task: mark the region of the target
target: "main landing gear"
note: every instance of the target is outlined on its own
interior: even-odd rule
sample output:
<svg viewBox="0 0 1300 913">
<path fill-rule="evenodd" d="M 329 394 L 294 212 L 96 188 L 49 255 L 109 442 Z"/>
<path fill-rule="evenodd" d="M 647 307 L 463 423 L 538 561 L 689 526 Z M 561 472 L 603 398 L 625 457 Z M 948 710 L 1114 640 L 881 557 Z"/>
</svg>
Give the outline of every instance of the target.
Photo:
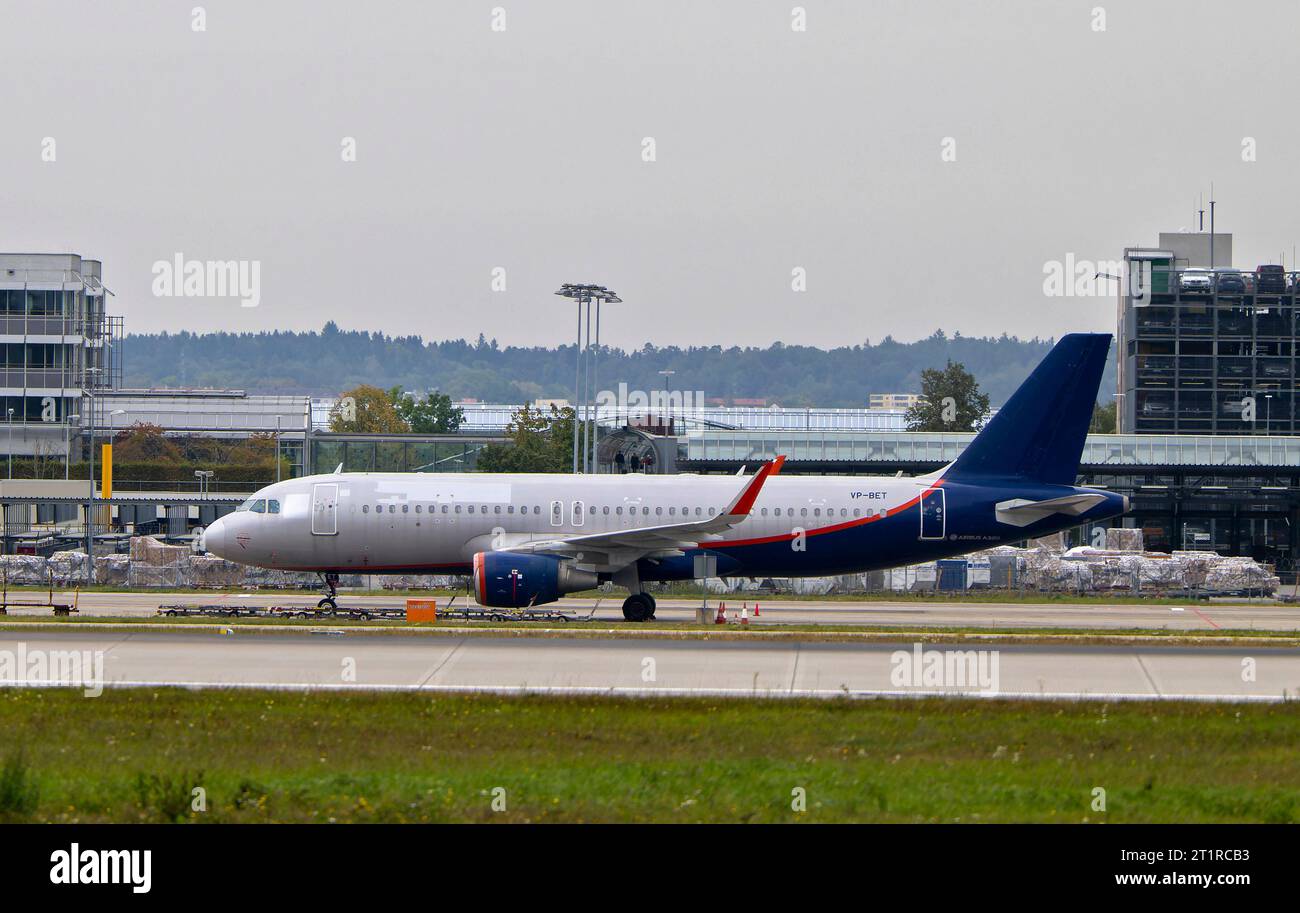
<svg viewBox="0 0 1300 913">
<path fill-rule="evenodd" d="M 326 595 L 318 603 L 318 608 L 327 608 L 334 611 L 337 607 L 336 600 L 339 577 L 338 573 L 320 573 L 321 580 L 326 591 Z"/>
<path fill-rule="evenodd" d="M 632 622 L 641 622 L 651 620 L 655 617 L 656 604 L 653 596 L 647 593 L 634 593 L 625 600 L 623 607 L 623 613 L 626 620 Z"/>
</svg>

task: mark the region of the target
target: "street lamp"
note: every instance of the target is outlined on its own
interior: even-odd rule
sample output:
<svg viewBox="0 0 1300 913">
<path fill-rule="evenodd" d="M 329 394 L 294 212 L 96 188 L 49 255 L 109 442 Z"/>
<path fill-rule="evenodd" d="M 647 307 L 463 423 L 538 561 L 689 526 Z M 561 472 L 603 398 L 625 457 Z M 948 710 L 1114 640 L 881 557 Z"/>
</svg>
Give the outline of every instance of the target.
<svg viewBox="0 0 1300 913">
<path fill-rule="evenodd" d="M 8 419 L 8 471 L 7 476 L 11 481 L 13 477 L 12 473 L 13 453 L 12 421 L 15 410 L 11 407 L 7 409 Z"/>
<path fill-rule="evenodd" d="M 596 471 L 596 440 L 595 411 L 588 408 L 589 399 L 588 392 L 595 393 L 600 325 L 600 309 L 602 303 L 619 303 L 623 300 L 610 289 L 598 285 L 566 283 L 553 294 L 574 300 L 577 304 L 577 331 L 574 398 L 573 473 L 578 473 L 579 434 L 578 415 L 581 406 L 583 441 L 583 471 Z M 596 333 L 594 349 L 591 334 L 591 304 L 596 301 Z M 586 340 L 585 347 L 583 342 L 584 306 L 585 304 Z M 592 420 L 590 429 L 587 424 L 589 415 Z M 588 352 L 592 353 L 590 359 L 585 359 Z"/>
</svg>

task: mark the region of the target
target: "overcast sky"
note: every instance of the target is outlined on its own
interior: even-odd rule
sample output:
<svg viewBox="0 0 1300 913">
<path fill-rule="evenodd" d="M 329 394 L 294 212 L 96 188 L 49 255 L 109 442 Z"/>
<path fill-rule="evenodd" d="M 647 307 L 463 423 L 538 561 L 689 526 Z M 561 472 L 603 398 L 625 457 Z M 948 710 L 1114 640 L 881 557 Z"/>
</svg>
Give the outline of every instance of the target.
<svg viewBox="0 0 1300 913">
<path fill-rule="evenodd" d="M 1276 261 L 1300 240 L 1299 4 L 1292 2 L 806 2 L 806 32 L 792 29 L 792 2 L 218 2 L 204 3 L 206 31 L 194 31 L 193 2 L 0 2 L 0 250 L 73 252 L 101 260 L 128 331 L 315 329 L 324 323 L 431 338 L 494 336 L 504 344 L 556 344 L 573 339 L 572 306 L 550 295 L 564 281 L 605 283 L 627 299 L 608 313 L 603 338 L 617 345 L 802 343 L 823 346 L 949 331 L 1030 336 L 1114 328 L 1114 298 L 1046 297 L 1043 264 L 1062 259 L 1117 260 L 1124 245 L 1155 244 L 1158 232 L 1195 228 L 1196 199 L 1215 183 L 1220 230 L 1234 232 L 1237 266 Z M 191 259 L 260 261 L 260 306 L 243 309 L 235 299 L 155 297 L 152 265 L 180 253 Z M 806 269 L 806 292 L 791 290 L 794 268 Z M 506 292 L 492 291 L 492 269 L 505 269 Z M 356 161 L 343 161 L 343 138 L 355 137 Z M 493 7 L 505 9 L 505 31 L 493 30 Z M 653 137 L 655 161 L 644 161 L 644 138 Z M 956 161 L 942 161 L 947 136 Z"/>
</svg>

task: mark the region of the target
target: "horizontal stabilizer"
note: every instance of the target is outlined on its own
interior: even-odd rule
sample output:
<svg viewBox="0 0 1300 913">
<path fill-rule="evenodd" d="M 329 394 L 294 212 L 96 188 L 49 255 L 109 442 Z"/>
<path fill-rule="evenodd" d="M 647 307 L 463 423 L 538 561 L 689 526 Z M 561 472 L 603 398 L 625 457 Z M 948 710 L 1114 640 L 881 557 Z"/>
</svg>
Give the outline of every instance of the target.
<svg viewBox="0 0 1300 913">
<path fill-rule="evenodd" d="M 1102 493 L 1081 493 L 1043 501 L 1031 501 L 1024 499 L 1016 499 L 1000 502 L 995 507 L 995 515 L 998 522 L 1022 528 L 1057 513 L 1073 516 L 1080 516 L 1107 498 Z"/>
</svg>

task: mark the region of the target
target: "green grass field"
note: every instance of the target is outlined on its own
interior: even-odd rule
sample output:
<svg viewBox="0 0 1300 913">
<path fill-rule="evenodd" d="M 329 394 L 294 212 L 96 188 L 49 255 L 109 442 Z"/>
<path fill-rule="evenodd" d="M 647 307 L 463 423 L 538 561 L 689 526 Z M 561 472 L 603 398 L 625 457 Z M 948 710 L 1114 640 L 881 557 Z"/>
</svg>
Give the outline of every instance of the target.
<svg viewBox="0 0 1300 913">
<path fill-rule="evenodd" d="M 0 690 L 0 821 L 212 821 L 216 822 L 519 821 L 789 821 L 1300 822 L 1300 706 L 969 701 L 745 701 L 280 693 L 239 691 L 123 690 L 88 700 L 75 690 Z M 206 811 L 192 811 L 194 787 L 205 790 Z M 1093 810 L 1094 788 L 1106 790 L 1106 812 Z M 806 811 L 791 810 L 795 789 L 806 790 Z"/>
</svg>

